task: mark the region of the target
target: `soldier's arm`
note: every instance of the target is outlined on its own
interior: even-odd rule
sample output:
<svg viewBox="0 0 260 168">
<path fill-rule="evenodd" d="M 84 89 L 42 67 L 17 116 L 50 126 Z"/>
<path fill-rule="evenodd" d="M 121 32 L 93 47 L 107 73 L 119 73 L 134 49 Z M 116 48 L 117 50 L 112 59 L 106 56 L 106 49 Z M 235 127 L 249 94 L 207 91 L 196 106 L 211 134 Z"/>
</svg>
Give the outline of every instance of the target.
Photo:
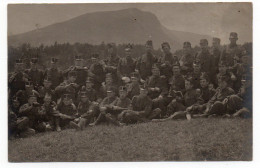
<svg viewBox="0 0 260 168">
<path fill-rule="evenodd" d="M 137 112 L 143 116 L 145 116 L 149 115 L 152 110 L 152 100 L 148 100 L 146 103 L 146 105 L 144 111 L 138 111 L 140 112 Z"/>
<path fill-rule="evenodd" d="M 19 110 L 19 113 L 22 115 L 26 115 L 31 112 L 31 111 L 33 107 L 34 106 L 27 104 L 25 104 L 21 106 Z"/>
</svg>

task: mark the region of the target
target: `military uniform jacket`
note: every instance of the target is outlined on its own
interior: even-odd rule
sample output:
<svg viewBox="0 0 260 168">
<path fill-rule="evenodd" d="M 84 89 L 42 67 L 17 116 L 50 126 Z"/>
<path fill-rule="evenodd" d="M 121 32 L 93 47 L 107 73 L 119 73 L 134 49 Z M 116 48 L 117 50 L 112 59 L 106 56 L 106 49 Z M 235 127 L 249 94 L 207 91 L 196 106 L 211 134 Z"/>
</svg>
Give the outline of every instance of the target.
<svg viewBox="0 0 260 168">
<path fill-rule="evenodd" d="M 92 101 L 97 101 L 98 97 L 98 95 L 97 91 L 92 88 L 89 89 L 84 90 L 84 93 L 85 91 L 87 96 L 89 100 L 89 101 L 94 102 Z M 82 91 L 79 91 L 78 95 L 80 95 Z M 80 99 L 80 96 L 77 97 Z"/>
<path fill-rule="evenodd" d="M 112 103 L 113 102 L 117 99 L 119 98 L 115 96 L 113 97 L 108 97 L 104 98 L 102 102 L 100 103 L 100 107 L 103 107 L 107 105 L 111 105 Z"/>
<path fill-rule="evenodd" d="M 180 91 L 183 93 L 184 93 L 185 89 L 185 81 L 184 77 L 180 74 L 181 75 L 176 75 L 172 76 L 169 80 L 170 88 L 171 90 Z"/>
<path fill-rule="evenodd" d="M 203 100 L 199 97 L 200 96 L 196 94 L 196 90 L 194 89 L 190 89 L 192 90 L 186 90 L 186 91 L 183 98 L 184 98 L 184 104 L 187 108 L 188 107 L 195 104 L 202 104 L 203 102 Z"/>
<path fill-rule="evenodd" d="M 148 116 L 151 113 L 152 109 L 152 101 L 150 97 L 148 96 L 143 96 L 137 95 L 139 96 L 134 96 L 132 100 L 132 107 L 133 111 L 135 111 L 139 112 L 140 115 L 144 117 Z"/>
<path fill-rule="evenodd" d="M 130 77 L 131 73 L 134 72 L 136 63 L 135 60 L 134 61 L 131 57 L 129 58 L 121 58 L 119 61 L 117 68 L 117 73 L 119 78 L 126 77 L 124 76 L 129 77 Z"/>
<path fill-rule="evenodd" d="M 164 76 L 168 77 L 172 76 L 172 66 L 174 62 L 174 59 L 172 53 L 168 53 L 170 54 L 165 54 L 161 56 L 158 60 L 158 63 L 160 63 L 160 74 L 162 75 L 166 75 Z"/>
<path fill-rule="evenodd" d="M 88 71 L 87 67 L 80 68 L 74 67 L 76 66 L 72 66 L 64 72 L 64 75 L 67 76 L 68 74 L 68 72 L 73 71 L 75 71 L 77 75 L 75 82 L 76 83 L 81 86 L 85 85 L 85 82 L 88 75 Z"/>
<path fill-rule="evenodd" d="M 61 103 L 57 105 L 57 110 L 61 113 L 72 117 L 76 117 L 77 113 L 77 111 L 76 106 L 72 103 L 68 105 L 65 105 L 62 101 Z"/>
<path fill-rule="evenodd" d="M 166 77 L 158 76 L 150 76 L 146 82 L 147 82 L 148 92 L 149 96 L 153 99 L 157 97 L 161 94 L 167 94 L 168 92 L 168 86 Z M 154 88 L 157 87 L 161 89 L 158 91 L 152 91 L 151 88 Z"/>
<path fill-rule="evenodd" d="M 200 76 L 203 74 L 201 72 L 197 73 L 191 72 L 190 74 L 189 72 L 187 76 L 189 77 L 193 77 L 191 78 L 195 81 L 193 81 L 194 87 L 195 89 L 200 88 Z"/>
<path fill-rule="evenodd" d="M 201 97 L 205 103 L 207 102 L 214 96 L 215 92 L 216 91 L 211 90 L 210 91 L 208 87 L 205 88 L 200 88 L 201 92 Z"/>
<path fill-rule="evenodd" d="M 36 70 L 30 69 L 26 71 L 26 72 L 31 80 L 34 86 L 34 87 L 38 87 L 43 85 L 43 82 L 44 76 L 43 72 L 37 69 Z"/>
<path fill-rule="evenodd" d="M 97 64 L 93 64 L 90 66 L 89 73 L 90 71 L 89 76 L 90 76 L 94 79 L 94 83 L 98 83 L 100 84 L 105 81 L 105 75 L 106 73 L 104 69 L 102 64 L 100 63 L 95 63 Z"/>
<path fill-rule="evenodd" d="M 54 89 L 61 83 L 63 82 L 63 75 L 61 71 L 57 69 L 51 69 L 53 68 L 46 70 L 44 74 L 44 77 L 48 76 L 50 81 L 52 82 L 51 88 Z"/>
<path fill-rule="evenodd" d="M 28 91 L 23 90 L 19 90 L 16 94 L 16 96 L 18 99 L 20 103 L 20 105 L 23 105 L 27 103 L 28 101 L 29 96 L 31 93 L 26 92 Z M 39 94 L 36 90 L 32 90 L 33 93 L 38 94 Z"/>
<path fill-rule="evenodd" d="M 88 112 L 90 105 L 91 107 L 91 103 L 92 102 L 88 101 L 84 103 L 80 101 L 78 105 L 78 106 L 77 110 L 78 108 L 78 113 L 80 116 Z"/>
<path fill-rule="evenodd" d="M 206 72 L 210 74 L 210 75 L 214 75 L 216 70 L 215 71 L 215 66 L 214 59 L 208 50 L 204 52 L 201 51 L 199 52 L 195 55 L 195 60 L 200 61 L 201 65 L 201 72 Z"/>
<path fill-rule="evenodd" d="M 150 53 L 148 55 L 147 53 L 143 55 L 138 59 L 136 66 L 136 69 L 139 70 L 140 75 L 143 80 L 146 80 L 147 78 L 147 77 L 151 76 L 152 72 L 151 74 L 152 65 L 157 62 L 157 61 L 154 55 Z"/>
<path fill-rule="evenodd" d="M 57 97 L 61 97 L 61 95 L 65 93 L 65 92 L 71 95 L 72 97 L 73 102 L 77 101 L 76 100 L 76 98 L 77 88 L 76 88 L 72 86 L 68 86 L 70 83 L 67 81 L 65 81 L 62 83 L 57 87 L 56 86 L 55 92 L 57 95 Z"/>
<path fill-rule="evenodd" d="M 139 95 L 140 93 L 140 85 L 137 83 L 129 83 L 131 84 L 127 85 L 127 93 L 129 98 L 131 99 L 135 96 Z"/>
<path fill-rule="evenodd" d="M 192 68 L 194 60 L 194 56 L 190 53 L 187 54 L 183 55 L 182 55 L 180 59 L 180 63 L 182 67 L 183 66 L 189 67 L 190 71 Z"/>
<path fill-rule="evenodd" d="M 129 108 L 131 104 L 131 100 L 130 99 L 126 97 L 127 98 L 122 99 L 118 98 L 113 101 L 112 104 L 113 106 L 117 106 L 123 108 Z"/>
<path fill-rule="evenodd" d="M 215 95 L 209 100 L 210 105 L 211 104 L 212 104 L 217 101 L 220 101 L 221 102 L 226 98 L 231 95 L 235 93 L 234 90 L 229 87 L 223 89 L 217 88 L 216 91 Z"/>
<path fill-rule="evenodd" d="M 25 83 L 27 79 L 28 81 L 28 75 L 22 72 L 13 72 L 9 74 L 8 85 L 9 90 L 10 88 L 10 97 L 14 97 L 12 96 L 15 95 L 17 91 L 21 90 L 25 90 Z"/>
<path fill-rule="evenodd" d="M 211 48 L 210 54 L 211 52 L 211 54 L 214 58 L 215 66 L 214 64 L 216 70 L 217 66 L 218 68 L 220 58 L 222 51 L 220 49 L 216 48 Z"/>
<path fill-rule="evenodd" d="M 238 45 L 233 46 L 229 45 L 225 47 L 222 52 L 220 57 L 220 61 L 226 62 L 225 63 L 229 66 L 233 66 L 234 64 L 234 59 L 237 55 L 238 58 L 241 58 L 242 54 L 242 53 L 245 49 L 242 46 Z"/>
</svg>

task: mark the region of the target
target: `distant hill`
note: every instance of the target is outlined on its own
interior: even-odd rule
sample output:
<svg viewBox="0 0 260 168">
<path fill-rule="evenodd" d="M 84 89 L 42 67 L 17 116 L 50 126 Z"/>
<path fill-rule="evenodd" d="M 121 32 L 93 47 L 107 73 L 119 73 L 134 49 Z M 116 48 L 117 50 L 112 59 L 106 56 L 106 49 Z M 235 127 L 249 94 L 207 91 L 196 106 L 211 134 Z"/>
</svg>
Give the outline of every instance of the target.
<svg viewBox="0 0 260 168">
<path fill-rule="evenodd" d="M 159 21 L 155 15 L 149 12 L 145 12 L 134 8 L 131 8 L 122 10 L 102 12 L 88 13 L 63 22 L 54 24 L 46 27 L 20 34 L 7 37 L 9 45 L 16 46 L 23 43 L 29 43 L 33 46 L 37 46 L 41 44 L 50 45 L 56 42 L 61 43 L 69 42 L 70 43 L 76 43 L 74 42 L 84 43 L 99 44 L 103 42 L 127 43 L 144 44 L 149 39 L 153 40 L 155 48 L 159 47 L 162 42 L 168 41 L 174 49 L 178 49 L 182 47 L 182 42 L 189 40 L 193 44 L 199 44 L 199 39 L 204 38 L 210 39 L 212 37 L 196 34 L 166 29 Z"/>
</svg>

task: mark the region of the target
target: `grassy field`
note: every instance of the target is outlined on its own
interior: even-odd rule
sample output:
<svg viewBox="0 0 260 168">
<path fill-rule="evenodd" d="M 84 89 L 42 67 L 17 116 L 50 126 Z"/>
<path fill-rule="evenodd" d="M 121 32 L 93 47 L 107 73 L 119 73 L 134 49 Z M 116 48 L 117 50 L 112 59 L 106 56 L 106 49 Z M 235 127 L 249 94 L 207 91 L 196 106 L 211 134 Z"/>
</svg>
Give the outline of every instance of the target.
<svg viewBox="0 0 260 168">
<path fill-rule="evenodd" d="M 185 120 L 162 122 L 164 123 L 146 123 L 119 127 L 102 125 L 94 127 L 90 127 L 83 131 L 67 130 L 60 132 L 53 132 L 42 134 L 38 134 L 33 137 L 9 141 L 9 145 L 8 149 L 10 162 L 43 162 L 53 161 L 57 162 L 62 161 L 66 162 L 105 161 L 202 161 L 206 160 L 211 161 L 241 160 L 245 161 L 252 160 L 252 119 L 212 119 L 194 119 L 189 122 Z"/>
</svg>

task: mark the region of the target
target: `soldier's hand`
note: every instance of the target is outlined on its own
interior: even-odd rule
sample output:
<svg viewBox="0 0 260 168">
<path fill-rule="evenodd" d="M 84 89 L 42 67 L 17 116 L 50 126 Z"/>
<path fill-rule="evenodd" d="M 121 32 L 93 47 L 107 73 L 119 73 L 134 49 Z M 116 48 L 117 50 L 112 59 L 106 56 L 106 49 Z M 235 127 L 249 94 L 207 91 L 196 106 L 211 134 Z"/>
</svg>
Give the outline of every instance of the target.
<svg viewBox="0 0 260 168">
<path fill-rule="evenodd" d="M 154 87 L 155 91 L 160 91 L 160 88 L 156 87 L 155 88 Z"/>
</svg>

